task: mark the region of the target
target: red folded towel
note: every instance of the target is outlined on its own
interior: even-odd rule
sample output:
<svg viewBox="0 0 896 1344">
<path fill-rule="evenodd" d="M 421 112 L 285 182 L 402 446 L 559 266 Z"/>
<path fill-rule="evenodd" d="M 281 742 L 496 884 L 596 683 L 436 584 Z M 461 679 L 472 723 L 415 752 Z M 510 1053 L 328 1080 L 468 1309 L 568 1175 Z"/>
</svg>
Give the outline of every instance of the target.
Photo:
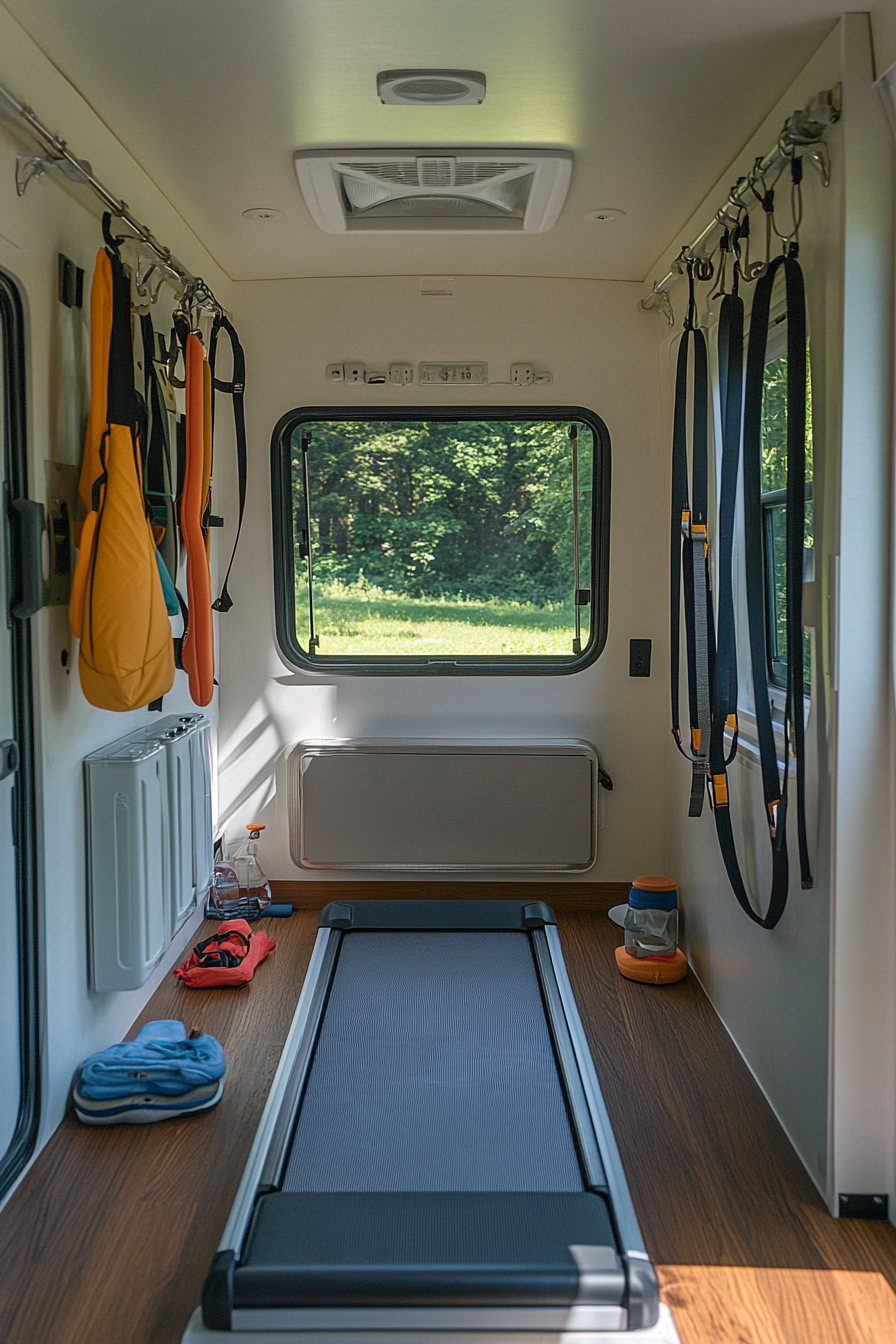
<svg viewBox="0 0 896 1344">
<path fill-rule="evenodd" d="M 215 935 L 194 947 L 188 959 L 172 973 L 186 986 L 199 988 L 244 985 L 252 979 L 256 968 L 275 947 L 274 941 L 261 930 L 252 931 L 246 920 L 223 921 Z"/>
</svg>

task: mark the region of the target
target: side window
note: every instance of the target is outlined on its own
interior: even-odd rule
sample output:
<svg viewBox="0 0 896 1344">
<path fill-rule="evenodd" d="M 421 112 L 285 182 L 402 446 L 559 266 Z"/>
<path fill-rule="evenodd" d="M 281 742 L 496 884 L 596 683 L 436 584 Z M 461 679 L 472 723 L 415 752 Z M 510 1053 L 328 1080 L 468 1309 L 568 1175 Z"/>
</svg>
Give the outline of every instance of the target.
<svg viewBox="0 0 896 1344">
<path fill-rule="evenodd" d="M 278 640 L 291 663 L 315 671 L 385 674 L 538 674 L 576 671 L 599 656 L 606 634 L 609 479 L 609 437 L 599 417 L 575 407 L 534 411 L 475 409 L 388 411 L 304 410 L 285 416 L 274 432 L 273 452 Z"/>
<path fill-rule="evenodd" d="M 786 687 L 787 675 L 785 507 L 787 476 L 787 418 L 786 401 L 787 357 L 774 352 L 786 348 L 786 321 L 780 321 L 769 344 L 770 358 L 766 366 L 763 387 L 762 434 L 762 511 L 766 582 L 766 611 L 770 682 L 782 688 Z M 806 407 L 806 499 L 804 576 L 808 582 L 813 578 L 813 520 L 811 379 L 807 376 Z M 807 692 L 811 682 L 811 642 L 809 634 L 803 631 L 804 676 Z"/>
</svg>

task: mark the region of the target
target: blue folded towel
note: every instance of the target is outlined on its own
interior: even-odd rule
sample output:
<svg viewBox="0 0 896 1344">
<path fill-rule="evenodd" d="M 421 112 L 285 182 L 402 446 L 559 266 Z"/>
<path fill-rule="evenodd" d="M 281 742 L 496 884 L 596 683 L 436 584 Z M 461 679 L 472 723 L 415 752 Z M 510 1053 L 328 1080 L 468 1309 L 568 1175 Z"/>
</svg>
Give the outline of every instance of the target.
<svg viewBox="0 0 896 1344">
<path fill-rule="evenodd" d="M 184 1023 L 174 1020 L 164 1020 L 145 1024 L 134 1041 L 121 1042 L 91 1056 L 82 1065 L 79 1078 L 79 1090 L 85 1097 L 96 1100 L 131 1096 L 137 1093 L 178 1096 L 222 1077 L 226 1067 L 223 1049 L 213 1037 L 204 1035 L 188 1041 Z"/>
</svg>

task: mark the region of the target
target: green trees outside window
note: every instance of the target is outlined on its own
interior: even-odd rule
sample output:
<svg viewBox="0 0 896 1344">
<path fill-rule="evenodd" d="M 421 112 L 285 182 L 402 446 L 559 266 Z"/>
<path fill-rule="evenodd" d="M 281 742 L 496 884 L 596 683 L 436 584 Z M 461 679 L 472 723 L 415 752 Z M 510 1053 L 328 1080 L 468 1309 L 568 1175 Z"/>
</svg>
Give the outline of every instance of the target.
<svg viewBox="0 0 896 1344">
<path fill-rule="evenodd" d="M 288 488 L 291 553 L 290 573 L 295 639 L 300 653 L 316 661 L 458 659 L 500 663 L 521 659 L 573 665 L 596 656 L 600 618 L 604 617 L 595 583 L 597 555 L 607 538 L 595 550 L 595 530 L 605 532 L 609 462 L 606 429 L 590 414 L 481 412 L 380 415 L 339 413 L 286 417 L 279 436 L 280 492 Z"/>
<path fill-rule="evenodd" d="M 767 584 L 767 624 L 771 681 L 782 686 L 786 685 L 787 634 L 786 629 L 786 586 L 785 495 L 787 480 L 787 410 L 786 405 L 787 357 L 779 357 L 767 363 L 763 384 L 761 480 Z M 814 547 L 812 487 L 813 462 L 811 378 L 807 376 L 806 405 L 806 509 L 804 546 L 810 552 Z M 804 677 L 807 691 L 811 681 L 811 643 L 809 633 L 803 632 Z"/>
</svg>

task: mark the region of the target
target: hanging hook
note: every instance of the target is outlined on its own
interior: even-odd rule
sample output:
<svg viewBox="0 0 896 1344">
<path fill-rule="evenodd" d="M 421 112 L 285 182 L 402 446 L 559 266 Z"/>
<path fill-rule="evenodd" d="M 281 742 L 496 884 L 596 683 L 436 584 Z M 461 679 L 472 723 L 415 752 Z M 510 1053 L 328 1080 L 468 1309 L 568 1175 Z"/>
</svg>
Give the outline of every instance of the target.
<svg viewBox="0 0 896 1344">
<path fill-rule="evenodd" d="M 725 297 L 726 293 L 726 286 L 728 255 L 731 248 L 731 229 L 725 228 L 719 246 L 720 259 L 719 268 L 719 282 L 717 288 L 710 294 L 710 301 Z"/>
<path fill-rule="evenodd" d="M 803 170 L 802 159 L 793 153 L 790 158 L 791 172 L 791 206 L 793 227 L 789 233 L 781 233 L 775 222 L 774 226 L 776 234 L 782 243 L 786 254 L 791 243 L 798 245 L 803 212 L 802 185 Z"/>
<path fill-rule="evenodd" d="M 696 279 L 702 282 L 707 282 L 712 280 L 715 272 L 715 269 L 712 256 L 704 255 L 694 258 L 694 268 Z"/>
<path fill-rule="evenodd" d="M 764 267 L 762 262 L 750 263 L 750 217 L 746 209 L 737 227 L 737 238 L 735 249 L 740 276 L 747 283 L 754 283 L 763 272 Z M 741 240 L 745 244 L 742 257 L 740 246 Z"/>
<path fill-rule="evenodd" d="M 688 283 L 688 302 L 683 327 L 685 331 L 692 331 L 696 329 L 695 275 L 694 277 L 695 262 L 693 258 L 687 257 L 686 264 Z"/>
</svg>

